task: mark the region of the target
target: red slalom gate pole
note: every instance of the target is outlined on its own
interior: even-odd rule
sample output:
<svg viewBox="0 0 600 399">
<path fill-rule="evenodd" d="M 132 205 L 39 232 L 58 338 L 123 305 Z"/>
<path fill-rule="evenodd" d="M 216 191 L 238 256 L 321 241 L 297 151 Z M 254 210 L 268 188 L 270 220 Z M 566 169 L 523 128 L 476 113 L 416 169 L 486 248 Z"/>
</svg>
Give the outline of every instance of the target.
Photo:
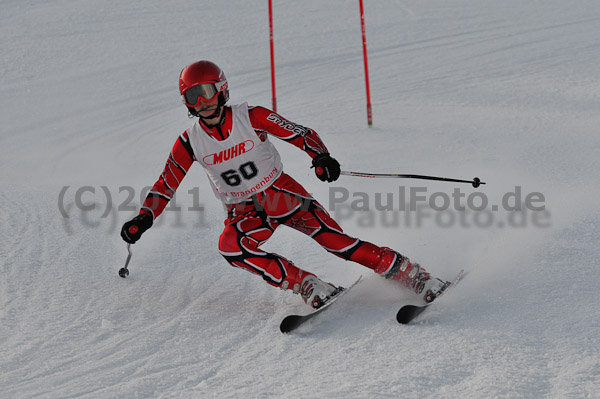
<svg viewBox="0 0 600 399">
<path fill-rule="evenodd" d="M 271 73 L 272 89 L 272 107 L 274 112 L 277 112 L 276 95 L 275 73 L 274 50 L 274 44 L 273 23 L 272 0 L 268 0 L 269 14 L 269 21 L 270 43 Z"/>
<path fill-rule="evenodd" d="M 365 72 L 366 90 L 367 110 L 368 127 L 372 127 L 372 112 L 370 96 L 370 87 L 369 82 L 368 63 L 367 55 L 366 36 L 364 16 L 364 11 L 363 0 L 359 0 L 360 11 L 361 25 L 362 36 L 363 50 L 364 66 Z"/>
</svg>

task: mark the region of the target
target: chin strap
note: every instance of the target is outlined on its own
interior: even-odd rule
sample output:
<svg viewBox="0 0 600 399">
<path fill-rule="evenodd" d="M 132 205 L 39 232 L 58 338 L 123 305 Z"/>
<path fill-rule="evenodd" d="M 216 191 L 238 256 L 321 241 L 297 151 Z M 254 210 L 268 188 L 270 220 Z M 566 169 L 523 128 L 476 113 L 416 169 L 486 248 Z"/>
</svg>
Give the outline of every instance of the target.
<svg viewBox="0 0 600 399">
<path fill-rule="evenodd" d="M 226 113 L 223 106 L 219 105 L 219 106 L 215 112 L 211 116 L 207 117 L 203 117 L 199 115 L 197 115 L 202 122 L 208 127 L 211 128 L 213 127 L 222 125 L 224 122 Z M 207 123 L 207 120 L 213 119 L 217 115 L 220 110 L 221 112 L 221 116 L 219 120 L 216 124 L 211 124 Z"/>
</svg>

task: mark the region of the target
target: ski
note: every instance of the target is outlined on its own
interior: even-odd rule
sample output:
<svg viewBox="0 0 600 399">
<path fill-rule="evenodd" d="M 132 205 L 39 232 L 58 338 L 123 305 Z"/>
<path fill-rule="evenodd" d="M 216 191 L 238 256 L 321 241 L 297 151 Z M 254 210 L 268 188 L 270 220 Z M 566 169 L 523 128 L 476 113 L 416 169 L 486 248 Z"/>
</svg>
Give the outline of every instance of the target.
<svg viewBox="0 0 600 399">
<path fill-rule="evenodd" d="M 280 325 L 280 331 L 283 333 L 287 333 L 291 332 L 303 324 L 307 321 L 320 314 L 327 309 L 334 303 L 336 302 L 343 296 L 348 292 L 361 281 L 362 276 L 360 276 L 351 286 L 345 289 L 338 294 L 321 307 L 306 315 L 289 315 L 283 319 Z"/>
<path fill-rule="evenodd" d="M 397 312 L 396 319 L 400 324 L 408 324 L 422 313 L 434 303 L 436 302 L 451 289 L 455 287 L 464 277 L 467 273 L 463 270 L 461 270 L 451 283 L 432 303 L 424 305 L 419 306 L 415 305 L 405 305 Z"/>
</svg>

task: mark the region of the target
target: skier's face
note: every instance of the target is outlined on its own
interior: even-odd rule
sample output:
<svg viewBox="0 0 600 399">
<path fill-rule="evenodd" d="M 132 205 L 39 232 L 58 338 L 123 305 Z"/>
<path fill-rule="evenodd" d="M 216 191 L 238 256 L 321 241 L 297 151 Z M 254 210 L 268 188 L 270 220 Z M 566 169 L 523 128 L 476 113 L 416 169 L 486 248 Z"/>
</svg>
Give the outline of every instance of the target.
<svg viewBox="0 0 600 399">
<path fill-rule="evenodd" d="M 201 100 L 198 106 L 193 108 L 198 112 L 200 117 L 204 123 L 210 126 L 215 126 L 221 123 L 221 118 L 223 111 L 223 106 L 219 106 L 218 98 L 216 98 L 211 101 L 207 102 Z"/>
<path fill-rule="evenodd" d="M 214 114 L 217 109 L 218 105 L 218 98 L 215 97 L 212 101 L 208 102 L 206 102 L 201 99 L 201 100 L 198 106 L 193 108 L 203 117 L 206 118 L 210 117 Z"/>
</svg>

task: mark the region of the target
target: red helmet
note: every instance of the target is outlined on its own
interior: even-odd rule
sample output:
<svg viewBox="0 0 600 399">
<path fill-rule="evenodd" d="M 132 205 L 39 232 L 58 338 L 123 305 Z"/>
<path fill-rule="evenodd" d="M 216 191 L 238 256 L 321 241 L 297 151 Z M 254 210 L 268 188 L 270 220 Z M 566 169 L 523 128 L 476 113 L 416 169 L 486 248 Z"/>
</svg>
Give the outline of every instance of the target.
<svg viewBox="0 0 600 399">
<path fill-rule="evenodd" d="M 190 109 L 192 109 L 200 104 L 201 99 L 207 102 L 213 101 L 215 97 L 219 96 L 219 105 L 224 105 L 229 99 L 228 83 L 224 72 L 215 64 L 209 61 L 203 60 L 187 66 L 181 71 L 179 81 L 179 88 L 183 103 Z"/>
</svg>

